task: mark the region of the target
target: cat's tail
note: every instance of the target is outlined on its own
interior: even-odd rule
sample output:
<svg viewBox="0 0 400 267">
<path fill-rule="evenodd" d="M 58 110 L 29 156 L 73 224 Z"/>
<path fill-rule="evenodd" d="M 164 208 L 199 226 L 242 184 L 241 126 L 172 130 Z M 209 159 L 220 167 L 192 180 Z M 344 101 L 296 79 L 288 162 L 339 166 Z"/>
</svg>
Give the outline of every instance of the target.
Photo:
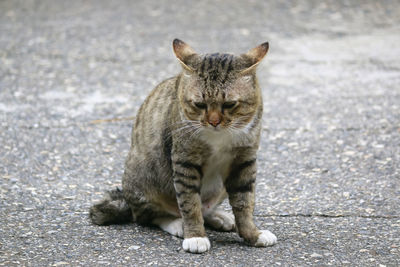
<svg viewBox="0 0 400 267">
<path fill-rule="evenodd" d="M 89 215 L 91 220 L 94 224 L 101 225 L 119 224 L 123 223 L 127 223 L 132 221 L 132 212 L 129 206 L 125 200 L 123 196 L 123 192 L 118 188 L 111 191 L 107 191 L 105 196 L 103 200 L 96 204 L 91 207 Z"/>
</svg>

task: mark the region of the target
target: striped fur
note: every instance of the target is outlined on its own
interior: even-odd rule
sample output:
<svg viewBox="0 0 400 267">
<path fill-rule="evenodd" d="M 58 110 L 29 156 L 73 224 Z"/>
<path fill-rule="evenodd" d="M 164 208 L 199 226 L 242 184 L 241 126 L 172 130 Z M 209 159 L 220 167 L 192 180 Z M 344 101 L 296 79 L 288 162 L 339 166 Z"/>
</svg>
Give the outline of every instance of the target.
<svg viewBox="0 0 400 267">
<path fill-rule="evenodd" d="M 260 234 L 253 221 L 254 193 L 256 170 L 256 156 L 260 135 L 262 111 L 262 99 L 255 72 L 255 67 L 267 52 L 269 45 L 263 44 L 239 56 L 220 53 L 200 55 L 180 40 L 173 40 L 174 51 L 183 68 L 180 74 L 163 82 L 152 91 L 139 109 L 132 132 L 131 149 L 127 158 L 122 183 L 124 200 L 130 208 L 133 220 L 140 223 L 152 223 L 162 222 L 162 228 L 174 233 L 182 232 L 165 225 L 170 221 L 177 225 L 182 225 L 175 218 L 182 218 L 184 238 L 202 243 L 202 249 L 207 244 L 204 223 L 224 229 L 233 230 L 235 223 L 226 215 L 217 209 L 219 204 L 228 197 L 233 210 L 238 232 L 250 244 L 255 245 Z M 107 224 L 114 221 L 109 217 L 107 221 L 103 219 L 100 224 Z M 221 220 L 216 217 L 226 219 L 226 225 L 221 225 Z M 92 220 L 97 210 L 92 208 Z M 198 249 L 191 252 L 204 251 Z"/>
</svg>

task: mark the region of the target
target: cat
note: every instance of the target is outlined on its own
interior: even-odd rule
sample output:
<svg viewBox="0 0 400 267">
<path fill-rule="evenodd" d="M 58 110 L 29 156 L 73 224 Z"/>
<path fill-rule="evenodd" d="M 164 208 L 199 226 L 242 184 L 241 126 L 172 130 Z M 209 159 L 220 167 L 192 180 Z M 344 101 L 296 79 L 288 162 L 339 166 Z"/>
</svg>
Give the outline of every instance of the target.
<svg viewBox="0 0 400 267">
<path fill-rule="evenodd" d="M 122 188 L 107 192 L 105 198 L 90 208 L 90 218 L 94 224 L 104 225 L 134 221 L 140 224 L 153 224 L 173 235 L 184 238 L 182 246 L 185 251 L 202 254 L 210 249 L 210 242 L 206 235 L 204 224 L 221 231 L 237 231 L 244 241 L 253 246 L 259 247 L 274 245 L 277 241 L 276 236 L 267 230 L 259 230 L 255 225 L 253 219 L 256 173 L 256 155 L 259 144 L 263 106 L 261 91 L 256 76 L 256 67 L 267 53 L 269 46 L 266 42 L 239 56 L 224 53 L 204 54 L 197 54 L 190 46 L 176 38 L 173 42 L 173 50 L 182 67 L 181 73 L 174 77 L 164 81 L 153 90 L 139 109 L 132 131 L 131 148 L 125 164 L 125 169 L 122 181 Z M 228 197 L 234 214 L 222 210 L 219 206 Z"/>
</svg>

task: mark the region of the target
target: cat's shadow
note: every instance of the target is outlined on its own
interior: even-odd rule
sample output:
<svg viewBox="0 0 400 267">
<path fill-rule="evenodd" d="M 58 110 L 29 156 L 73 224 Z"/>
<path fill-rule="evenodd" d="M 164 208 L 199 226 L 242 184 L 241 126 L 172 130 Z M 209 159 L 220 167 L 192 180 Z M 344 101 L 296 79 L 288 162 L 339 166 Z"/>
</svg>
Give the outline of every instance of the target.
<svg viewBox="0 0 400 267">
<path fill-rule="evenodd" d="M 234 245 L 243 246 L 247 246 L 243 241 L 243 239 L 239 237 L 238 233 L 234 232 L 224 232 L 216 231 L 212 229 L 207 228 L 206 227 L 208 236 L 211 242 L 218 246 L 230 246 Z"/>
<path fill-rule="evenodd" d="M 225 247 L 225 246 L 229 247 L 234 245 L 241 247 L 248 247 L 247 243 L 244 243 L 242 238 L 239 237 L 238 233 L 234 232 L 229 232 L 217 231 L 211 228 L 206 226 L 206 233 L 209 238 L 211 243 L 219 247 Z M 128 223 L 110 225 L 116 229 L 124 229 L 134 227 L 139 229 L 142 234 L 152 234 L 153 239 L 155 235 L 162 238 L 169 238 L 173 240 L 181 242 L 183 239 L 169 234 L 165 232 L 158 227 L 153 225 L 140 225 L 132 222 Z"/>
</svg>

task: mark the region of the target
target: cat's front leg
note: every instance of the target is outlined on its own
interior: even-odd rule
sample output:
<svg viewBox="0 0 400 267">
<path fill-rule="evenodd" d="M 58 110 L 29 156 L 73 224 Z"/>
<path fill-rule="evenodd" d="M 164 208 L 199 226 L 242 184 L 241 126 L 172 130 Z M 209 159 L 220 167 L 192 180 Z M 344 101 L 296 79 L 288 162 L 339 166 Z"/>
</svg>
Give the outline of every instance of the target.
<svg viewBox="0 0 400 267">
<path fill-rule="evenodd" d="M 200 165 L 195 164 L 187 161 L 176 161 L 174 164 L 174 183 L 179 209 L 183 219 L 184 239 L 182 246 L 184 250 L 193 253 L 202 253 L 208 251 L 210 248 L 210 242 L 205 233 L 204 222 L 201 209 L 202 208 L 200 194 L 201 179 L 202 173 Z"/>
<path fill-rule="evenodd" d="M 235 216 L 236 226 L 240 236 L 251 245 L 256 246 L 269 246 L 274 245 L 277 241 L 276 235 L 267 230 L 259 230 L 254 223 L 253 216 L 255 197 L 256 166 L 256 159 L 254 158 L 241 159 L 234 163 L 228 178 L 225 184 L 229 197 L 229 201 L 232 207 L 233 212 Z"/>
</svg>

